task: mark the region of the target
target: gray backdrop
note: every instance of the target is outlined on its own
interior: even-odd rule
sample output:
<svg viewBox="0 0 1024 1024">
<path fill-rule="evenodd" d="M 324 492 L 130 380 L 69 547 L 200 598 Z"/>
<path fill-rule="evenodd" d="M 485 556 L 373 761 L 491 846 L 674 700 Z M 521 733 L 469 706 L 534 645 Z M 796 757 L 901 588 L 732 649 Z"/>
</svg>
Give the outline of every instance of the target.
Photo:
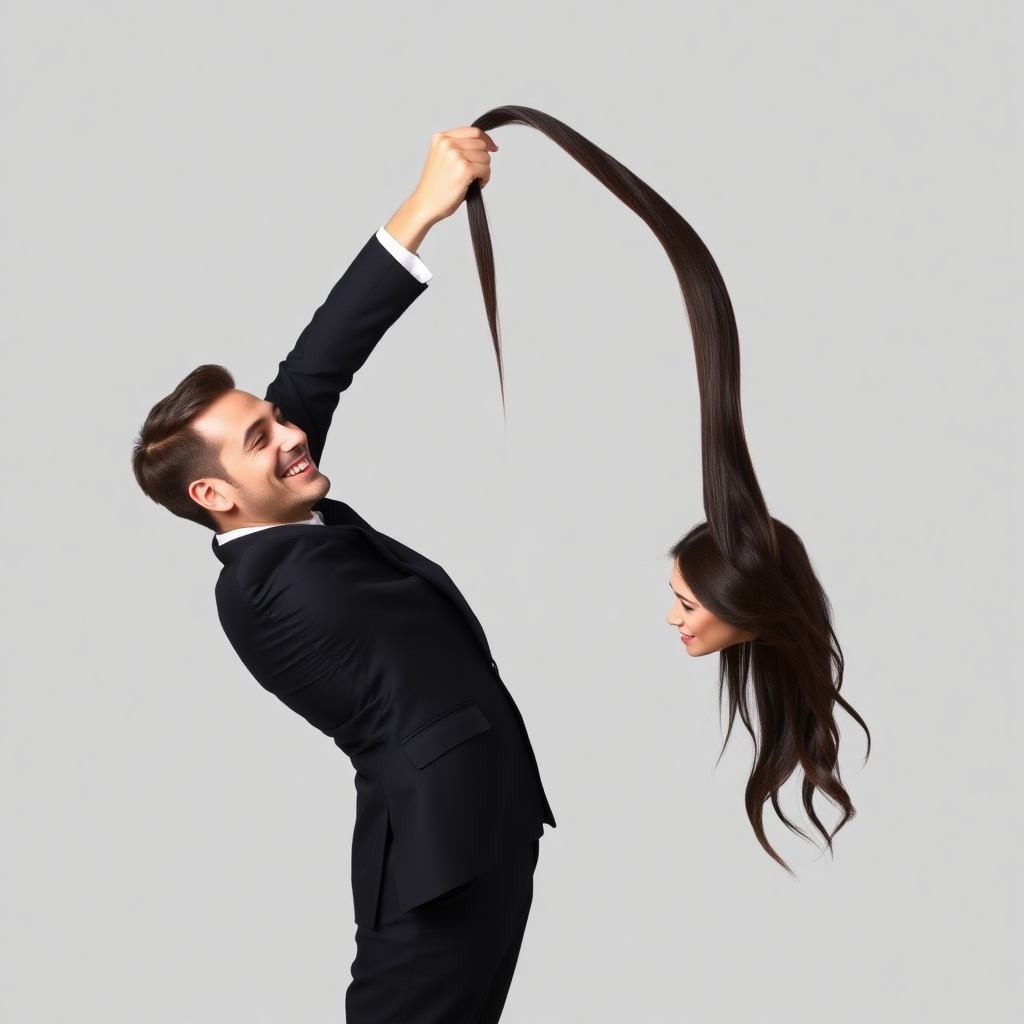
<svg viewBox="0 0 1024 1024">
<path fill-rule="evenodd" d="M 859 811 L 830 861 L 774 823 L 769 833 L 800 876 L 791 880 L 756 845 L 742 809 L 750 743 L 740 735 L 717 768 L 716 659 L 689 660 L 668 625 L 668 546 L 701 515 L 696 377 L 681 301 L 667 261 L 646 227 L 546 139 L 526 128 L 500 129 L 489 200 L 507 353 L 507 418 L 502 411 L 463 211 L 434 230 L 421 252 L 436 277 L 346 394 L 324 462 L 335 496 L 448 568 L 476 610 L 529 725 L 560 827 L 543 840 L 534 914 L 504 1019 L 514 1022 L 995 1021 L 1019 1020 L 1017 843 L 1019 674 L 1016 504 L 1020 255 L 1018 5 L 1008 3 L 628 3 L 614 9 L 549 0 L 511 5 L 283 3 L 5 3 L 2 16 L 5 403 L 2 1019 L 8 1023 L 337 1022 L 353 950 L 347 856 L 354 794 L 345 757 L 249 678 L 219 631 L 211 592 L 219 568 L 205 530 L 173 519 L 138 493 L 127 464 L 133 435 L 151 405 L 199 362 L 221 361 L 258 392 L 349 260 L 415 186 L 430 137 L 506 102 L 533 105 L 568 122 L 643 176 L 690 220 L 718 261 L 736 307 L 744 354 L 744 405 L 750 445 L 772 511 L 801 532 L 831 596 L 849 664 L 845 693 L 871 725 L 877 749 L 864 767 L 862 734 L 844 718 L 843 773 Z"/>
</svg>

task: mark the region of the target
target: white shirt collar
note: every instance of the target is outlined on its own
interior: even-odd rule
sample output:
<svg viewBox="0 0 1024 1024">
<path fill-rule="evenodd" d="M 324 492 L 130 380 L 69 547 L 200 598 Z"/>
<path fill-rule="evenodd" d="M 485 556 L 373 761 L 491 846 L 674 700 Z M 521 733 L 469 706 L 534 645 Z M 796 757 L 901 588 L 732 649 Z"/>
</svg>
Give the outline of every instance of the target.
<svg viewBox="0 0 1024 1024">
<path fill-rule="evenodd" d="M 284 524 L 270 524 L 259 526 L 240 528 L 216 535 L 217 544 L 222 545 L 246 535 L 283 525 L 306 525 L 310 526 L 325 525 L 322 514 L 318 511 L 313 511 L 309 519 L 298 523 Z"/>
</svg>

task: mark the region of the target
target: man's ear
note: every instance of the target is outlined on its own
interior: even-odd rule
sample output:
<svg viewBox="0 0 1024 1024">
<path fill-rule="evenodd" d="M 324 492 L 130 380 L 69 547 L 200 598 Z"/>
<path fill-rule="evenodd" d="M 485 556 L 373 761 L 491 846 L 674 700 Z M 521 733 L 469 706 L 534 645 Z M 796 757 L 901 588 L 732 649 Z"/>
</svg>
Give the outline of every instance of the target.
<svg viewBox="0 0 1024 1024">
<path fill-rule="evenodd" d="M 215 478 L 204 478 L 192 482 L 189 486 L 188 491 L 189 496 L 199 505 L 209 511 L 222 514 L 230 512 L 235 506 L 234 500 L 225 493 L 227 488 L 224 482 Z"/>
</svg>

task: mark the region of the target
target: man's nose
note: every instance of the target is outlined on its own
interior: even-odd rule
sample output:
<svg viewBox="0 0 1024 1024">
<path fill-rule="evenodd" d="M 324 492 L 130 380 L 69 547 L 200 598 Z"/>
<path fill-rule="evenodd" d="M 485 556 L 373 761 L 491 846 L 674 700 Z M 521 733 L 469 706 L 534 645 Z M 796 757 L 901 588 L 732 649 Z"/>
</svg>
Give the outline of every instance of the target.
<svg viewBox="0 0 1024 1024">
<path fill-rule="evenodd" d="M 286 451 L 291 451 L 305 443 L 305 434 L 299 429 L 290 425 L 282 428 L 286 433 L 281 444 L 282 449 Z"/>
</svg>

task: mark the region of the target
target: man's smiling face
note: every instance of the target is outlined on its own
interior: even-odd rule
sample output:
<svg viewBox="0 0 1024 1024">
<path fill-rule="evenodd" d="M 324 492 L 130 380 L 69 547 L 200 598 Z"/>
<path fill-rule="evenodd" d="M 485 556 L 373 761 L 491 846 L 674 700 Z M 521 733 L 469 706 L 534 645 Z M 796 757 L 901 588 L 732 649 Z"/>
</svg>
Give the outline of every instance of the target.
<svg viewBox="0 0 1024 1024">
<path fill-rule="evenodd" d="M 223 479 L 208 477 L 193 482 L 188 489 L 192 499 L 212 511 L 220 525 L 220 532 L 244 527 L 299 522 L 310 517 L 312 505 L 327 493 L 331 482 L 313 465 L 304 432 L 283 418 L 279 409 L 249 393 L 233 389 L 225 393 L 194 421 L 193 428 L 215 447 L 225 475 Z"/>
</svg>

